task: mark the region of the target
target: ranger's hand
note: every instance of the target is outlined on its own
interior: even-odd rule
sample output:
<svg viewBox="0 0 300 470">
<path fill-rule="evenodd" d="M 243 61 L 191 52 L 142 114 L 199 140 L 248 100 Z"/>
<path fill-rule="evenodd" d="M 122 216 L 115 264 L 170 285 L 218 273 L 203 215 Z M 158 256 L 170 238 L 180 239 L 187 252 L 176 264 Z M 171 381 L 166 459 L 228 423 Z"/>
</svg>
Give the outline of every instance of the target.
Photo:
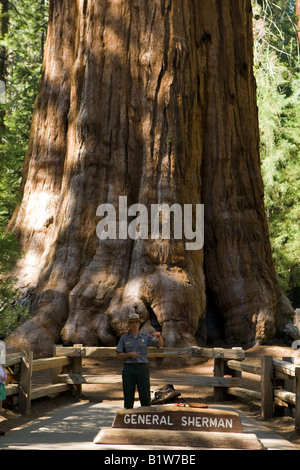
<svg viewBox="0 0 300 470">
<path fill-rule="evenodd" d="M 131 358 L 135 359 L 136 361 L 139 357 L 141 355 L 137 352 L 132 352 L 131 354 Z"/>
<path fill-rule="evenodd" d="M 153 333 L 153 338 L 157 338 L 161 336 L 161 333 L 158 331 L 157 331 Z"/>
</svg>

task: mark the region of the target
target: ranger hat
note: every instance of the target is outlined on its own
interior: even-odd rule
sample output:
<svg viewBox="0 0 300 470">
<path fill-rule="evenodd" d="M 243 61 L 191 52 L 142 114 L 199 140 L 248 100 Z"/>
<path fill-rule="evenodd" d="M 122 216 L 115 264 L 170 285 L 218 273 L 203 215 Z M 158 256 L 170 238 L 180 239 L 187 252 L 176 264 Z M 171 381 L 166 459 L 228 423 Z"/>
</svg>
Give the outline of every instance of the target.
<svg viewBox="0 0 300 470">
<path fill-rule="evenodd" d="M 140 321 L 140 316 L 136 313 L 131 313 L 128 318 L 130 322 L 131 321 Z"/>
</svg>

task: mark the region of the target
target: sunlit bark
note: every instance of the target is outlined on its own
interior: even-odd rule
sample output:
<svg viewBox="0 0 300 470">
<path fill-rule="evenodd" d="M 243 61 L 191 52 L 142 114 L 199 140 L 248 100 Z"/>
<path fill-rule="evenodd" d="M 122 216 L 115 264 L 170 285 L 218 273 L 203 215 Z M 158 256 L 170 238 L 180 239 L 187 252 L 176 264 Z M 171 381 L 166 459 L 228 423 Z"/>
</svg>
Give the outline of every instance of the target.
<svg viewBox="0 0 300 470">
<path fill-rule="evenodd" d="M 295 9 L 296 17 L 297 25 L 296 23 L 297 31 L 297 37 L 299 45 L 300 45 L 300 0 L 296 0 L 295 3 Z"/>
<path fill-rule="evenodd" d="M 151 318 L 157 318 L 167 347 L 194 344 L 198 326 L 206 312 L 206 286 L 212 292 L 216 306 L 223 319 L 226 338 L 238 344 L 268 340 L 291 319 L 291 306 L 284 301 L 277 283 L 271 255 L 263 203 L 263 188 L 260 172 L 255 84 L 252 69 L 252 31 L 251 0 L 158 1 L 116 1 L 66 0 L 50 2 L 50 16 L 41 85 L 36 102 L 28 151 L 24 168 L 23 199 L 11 224 L 18 235 L 24 256 L 17 267 L 18 285 L 35 316 L 11 335 L 7 344 L 23 349 L 34 349 L 38 355 L 50 351 L 56 342 L 113 345 L 124 330 L 128 310 L 134 308 L 141 314 L 145 329 L 151 330 Z M 127 196 L 128 206 L 139 202 L 147 207 L 157 203 L 205 205 L 205 250 L 186 250 L 184 240 L 116 239 L 99 240 L 96 233 L 98 205 L 108 203 L 118 208 L 119 196 Z"/>
</svg>

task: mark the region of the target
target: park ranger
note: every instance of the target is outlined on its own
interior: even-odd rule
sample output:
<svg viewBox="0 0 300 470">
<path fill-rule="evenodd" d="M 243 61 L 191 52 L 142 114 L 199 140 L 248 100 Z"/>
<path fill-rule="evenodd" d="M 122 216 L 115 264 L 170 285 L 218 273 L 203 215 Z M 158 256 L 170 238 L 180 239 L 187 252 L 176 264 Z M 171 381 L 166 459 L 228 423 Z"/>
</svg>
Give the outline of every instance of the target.
<svg viewBox="0 0 300 470">
<path fill-rule="evenodd" d="M 153 346 L 160 347 L 164 346 L 164 341 L 159 331 L 155 332 L 151 335 L 140 332 L 140 316 L 136 313 L 131 313 L 128 318 L 129 324 L 129 331 L 121 337 L 116 349 L 117 357 L 125 362 L 122 373 L 122 377 L 124 398 L 124 408 L 129 409 L 133 408 L 134 402 L 135 390 L 137 386 L 141 406 L 150 406 L 150 381 L 147 354 L 147 346 Z"/>
</svg>

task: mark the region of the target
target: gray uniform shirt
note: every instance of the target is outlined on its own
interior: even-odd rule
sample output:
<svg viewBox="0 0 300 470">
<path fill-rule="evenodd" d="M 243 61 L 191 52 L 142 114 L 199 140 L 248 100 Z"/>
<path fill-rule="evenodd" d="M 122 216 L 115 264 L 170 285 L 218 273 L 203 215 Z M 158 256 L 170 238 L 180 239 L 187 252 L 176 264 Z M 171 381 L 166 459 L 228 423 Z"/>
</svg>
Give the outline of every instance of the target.
<svg viewBox="0 0 300 470">
<path fill-rule="evenodd" d="M 140 332 L 136 338 L 130 332 L 123 334 L 120 339 L 115 352 L 123 353 L 134 352 L 138 352 L 140 355 L 138 359 L 136 360 L 130 357 L 124 360 L 124 363 L 148 363 L 147 354 L 147 346 L 158 346 L 158 338 L 153 338 L 149 334 Z"/>
</svg>

